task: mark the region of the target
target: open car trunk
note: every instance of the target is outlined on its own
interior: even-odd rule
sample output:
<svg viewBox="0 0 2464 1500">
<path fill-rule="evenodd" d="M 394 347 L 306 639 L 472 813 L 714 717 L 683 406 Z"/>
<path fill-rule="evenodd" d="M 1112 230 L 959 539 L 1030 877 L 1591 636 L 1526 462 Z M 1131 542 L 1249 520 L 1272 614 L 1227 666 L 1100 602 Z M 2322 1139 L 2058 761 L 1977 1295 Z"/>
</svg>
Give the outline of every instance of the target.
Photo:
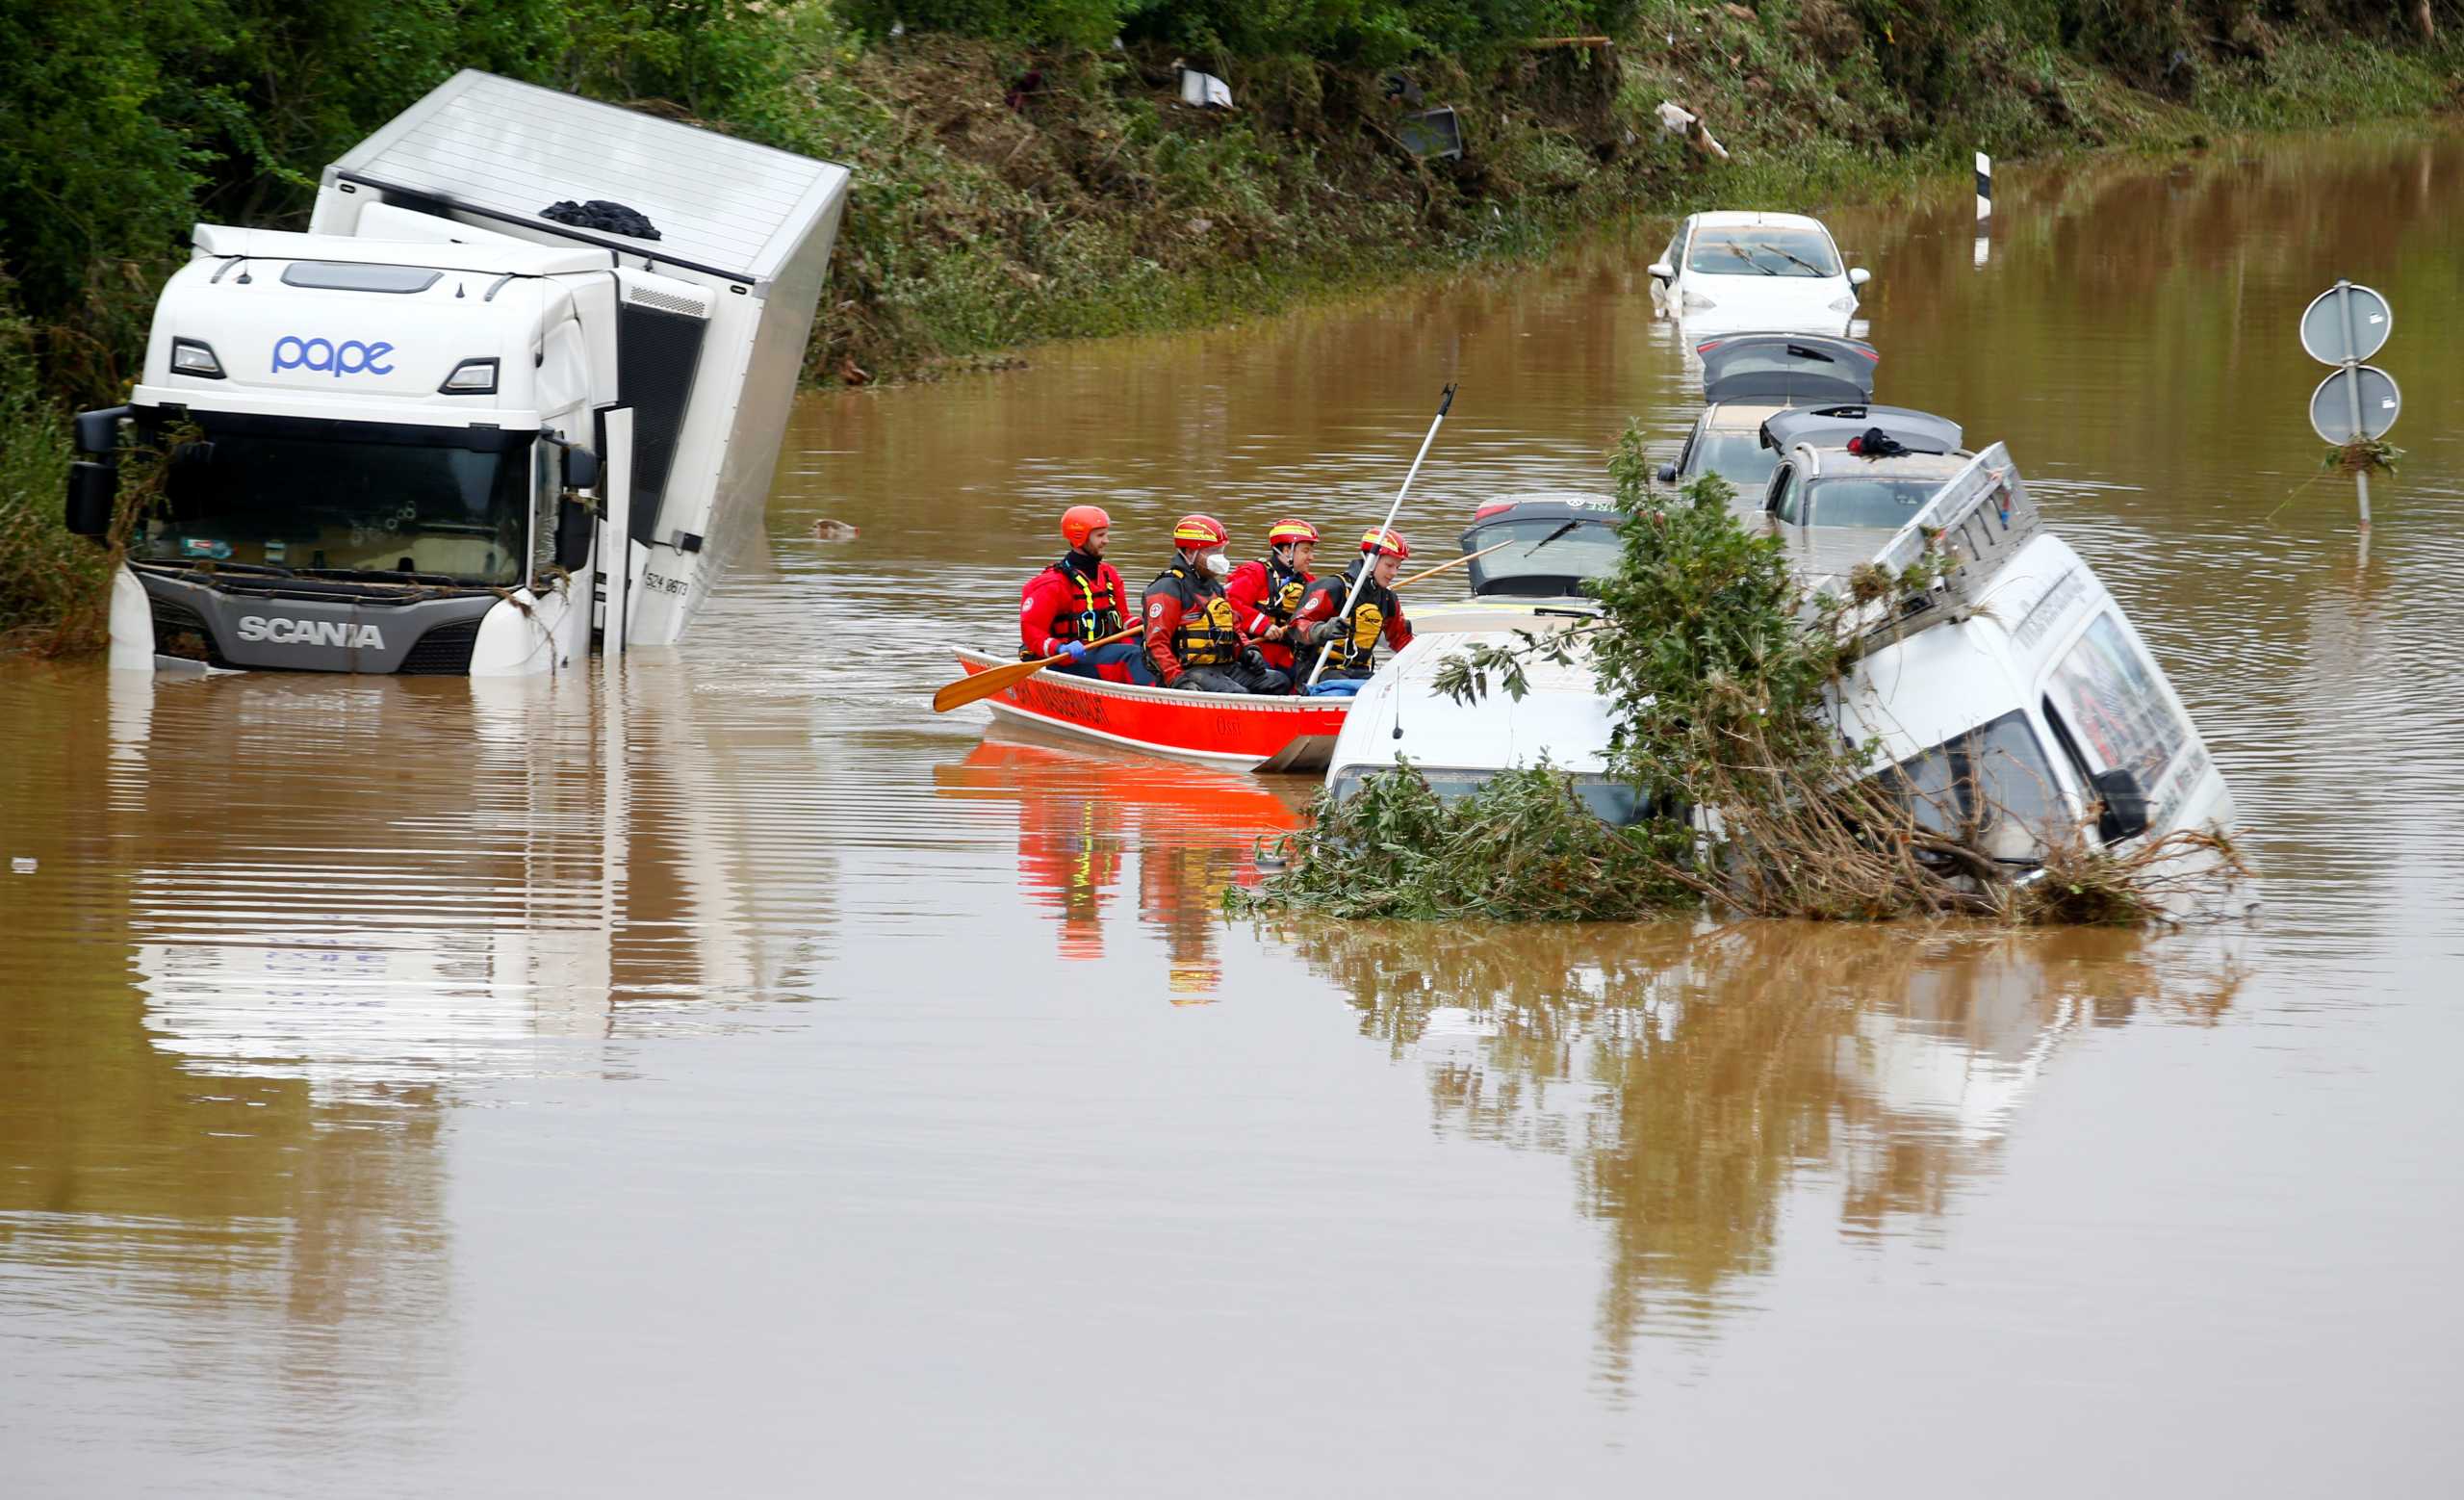
<svg viewBox="0 0 2464 1500">
<path fill-rule="evenodd" d="M 1878 353 L 1869 344 L 1850 338 L 1802 333 L 1746 333 L 1707 341 L 1696 348 L 1705 367 L 1705 400 L 1712 403 L 1747 401 L 1794 404 L 1870 402 Z"/>
</svg>

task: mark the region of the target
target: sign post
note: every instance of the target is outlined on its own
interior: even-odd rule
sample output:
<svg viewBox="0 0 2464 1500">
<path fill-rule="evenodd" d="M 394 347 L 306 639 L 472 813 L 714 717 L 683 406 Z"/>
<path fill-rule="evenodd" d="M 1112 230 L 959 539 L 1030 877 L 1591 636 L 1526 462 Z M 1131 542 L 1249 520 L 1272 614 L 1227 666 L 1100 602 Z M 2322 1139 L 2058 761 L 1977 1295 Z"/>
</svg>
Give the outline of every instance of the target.
<svg viewBox="0 0 2464 1500">
<path fill-rule="evenodd" d="M 2374 289 L 2342 280 L 2311 301 L 2300 319 L 2299 335 L 2304 350 L 2320 362 L 2339 367 L 2314 390 L 2309 414 L 2315 431 L 2333 448 L 2377 439 L 2392 427 L 2400 411 L 2401 394 L 2391 375 L 2363 362 L 2382 349 L 2392 331 L 2392 310 L 2384 297 Z M 2372 523 L 2367 466 L 2354 469 L 2360 528 L 2366 532 Z"/>
</svg>

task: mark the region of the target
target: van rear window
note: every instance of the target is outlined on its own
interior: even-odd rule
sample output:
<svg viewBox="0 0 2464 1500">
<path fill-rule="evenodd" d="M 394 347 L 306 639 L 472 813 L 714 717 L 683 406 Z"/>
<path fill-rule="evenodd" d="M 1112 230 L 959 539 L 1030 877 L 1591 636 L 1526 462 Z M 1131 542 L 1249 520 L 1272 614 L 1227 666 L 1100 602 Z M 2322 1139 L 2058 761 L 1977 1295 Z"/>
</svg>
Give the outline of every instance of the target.
<svg viewBox="0 0 2464 1500">
<path fill-rule="evenodd" d="M 2091 759 L 2092 770 L 2131 769 L 2143 789 L 2155 789 L 2187 741 L 2189 733 L 2162 687 L 2156 670 L 2109 613 L 2101 614 L 2055 667 L 2048 692 L 2061 711 L 2065 726 Z"/>
</svg>

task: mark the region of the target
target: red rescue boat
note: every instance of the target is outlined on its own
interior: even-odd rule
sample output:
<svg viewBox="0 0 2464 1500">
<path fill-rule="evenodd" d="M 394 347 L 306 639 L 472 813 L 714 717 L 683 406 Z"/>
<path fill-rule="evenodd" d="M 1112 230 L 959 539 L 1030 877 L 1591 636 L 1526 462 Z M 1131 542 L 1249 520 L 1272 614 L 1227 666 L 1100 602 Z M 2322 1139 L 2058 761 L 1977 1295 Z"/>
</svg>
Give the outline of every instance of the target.
<svg viewBox="0 0 2464 1500">
<path fill-rule="evenodd" d="M 1109 682 L 1044 670 L 983 700 L 1000 717 L 1180 759 L 1256 771 L 1322 772 L 1350 705 L 1348 697 L 1271 696 L 1196 692 Z M 1015 662 L 1016 659 L 958 648 L 955 658 L 968 676 Z"/>
</svg>

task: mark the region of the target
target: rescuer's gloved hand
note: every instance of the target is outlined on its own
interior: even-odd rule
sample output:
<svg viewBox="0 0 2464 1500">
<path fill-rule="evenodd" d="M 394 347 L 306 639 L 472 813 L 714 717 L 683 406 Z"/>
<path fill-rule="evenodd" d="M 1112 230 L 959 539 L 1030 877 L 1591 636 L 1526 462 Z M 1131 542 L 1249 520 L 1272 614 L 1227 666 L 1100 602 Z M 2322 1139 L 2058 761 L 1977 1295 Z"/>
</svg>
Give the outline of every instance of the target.
<svg viewBox="0 0 2464 1500">
<path fill-rule="evenodd" d="M 1168 680 L 1165 685 L 1168 688 L 1176 690 L 1199 690 L 1200 685 L 1191 673 L 1185 671 Z"/>
<path fill-rule="evenodd" d="M 1088 653 L 1088 647 L 1083 641 L 1069 640 L 1061 643 L 1060 654 L 1065 656 L 1073 664 L 1082 661 Z"/>
<path fill-rule="evenodd" d="M 1248 646 L 1242 651 L 1239 659 L 1243 665 L 1256 671 L 1268 670 L 1268 664 L 1262 653 L 1254 646 Z"/>
</svg>

